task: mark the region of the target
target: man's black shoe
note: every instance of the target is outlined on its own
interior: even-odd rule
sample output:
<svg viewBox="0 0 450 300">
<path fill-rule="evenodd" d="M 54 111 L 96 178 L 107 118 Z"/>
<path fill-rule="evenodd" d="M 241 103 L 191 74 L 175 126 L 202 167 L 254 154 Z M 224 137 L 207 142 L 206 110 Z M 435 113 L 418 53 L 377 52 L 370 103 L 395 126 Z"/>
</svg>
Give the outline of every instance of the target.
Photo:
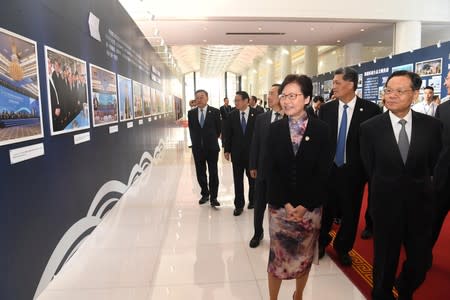
<svg viewBox="0 0 450 300">
<path fill-rule="evenodd" d="M 319 259 L 323 258 L 325 254 L 325 248 L 324 246 L 320 246 L 319 244 Z"/>
<path fill-rule="evenodd" d="M 242 214 L 243 210 L 242 208 L 238 208 L 234 209 L 233 215 L 236 216 L 238 216 Z"/>
<path fill-rule="evenodd" d="M 250 241 L 249 245 L 251 248 L 255 248 L 259 246 L 261 240 L 263 239 L 264 235 L 263 233 L 259 234 L 255 234 Z"/>
<path fill-rule="evenodd" d="M 209 197 L 207 196 L 201 196 L 203 197 L 199 200 L 199 204 L 201 205 L 209 201 Z"/>
<path fill-rule="evenodd" d="M 249 203 L 247 208 L 249 209 L 253 209 L 254 207 L 254 203 Z"/>
<path fill-rule="evenodd" d="M 351 266 L 352 264 L 352 259 L 348 253 L 344 253 L 346 254 L 338 254 L 339 259 L 340 263 L 344 266 Z"/>
<path fill-rule="evenodd" d="M 361 234 L 361 238 L 365 240 L 372 238 L 373 234 L 373 231 L 369 229 L 366 227 Z"/>
<path fill-rule="evenodd" d="M 220 206 L 220 202 L 218 202 L 216 198 L 212 198 L 214 199 L 211 199 L 210 203 L 212 207 L 216 207 Z"/>
</svg>

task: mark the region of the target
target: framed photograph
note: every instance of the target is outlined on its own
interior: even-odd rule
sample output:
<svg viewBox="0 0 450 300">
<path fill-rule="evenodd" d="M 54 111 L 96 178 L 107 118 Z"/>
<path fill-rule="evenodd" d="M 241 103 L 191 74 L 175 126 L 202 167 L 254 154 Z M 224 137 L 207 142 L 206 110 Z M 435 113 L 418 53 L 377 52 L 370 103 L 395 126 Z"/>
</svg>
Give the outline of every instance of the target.
<svg viewBox="0 0 450 300">
<path fill-rule="evenodd" d="M 146 117 L 151 115 L 151 99 L 150 92 L 151 90 L 149 86 L 145 85 L 143 85 L 142 91 L 143 91 L 142 95 L 143 93 L 144 111 L 144 116 Z"/>
<path fill-rule="evenodd" d="M 38 66 L 36 42 L 7 30 L 0 28 L 0 122 L 0 146 L 43 137 L 42 110 L 40 94 L 39 73 Z"/>
<path fill-rule="evenodd" d="M 413 72 L 413 64 L 404 64 L 406 65 L 401 65 L 393 67 L 392 68 L 392 73 L 396 71 L 401 71 L 401 70 Z"/>
<path fill-rule="evenodd" d="M 143 103 L 142 88 L 142 84 L 136 81 L 133 81 L 133 99 L 134 115 L 134 119 L 138 119 L 143 117 Z"/>
<path fill-rule="evenodd" d="M 54 135 L 90 128 L 90 115 L 88 101 L 86 62 L 55 49 L 45 46 L 45 52 L 47 71 L 47 87 L 50 127 L 51 134 Z"/>
<path fill-rule="evenodd" d="M 93 111 L 93 119 L 94 127 L 101 126 L 118 122 L 118 109 L 117 92 L 116 75 L 112 72 L 92 64 L 90 64 L 91 92 L 91 99 Z"/>
<path fill-rule="evenodd" d="M 132 120 L 134 117 L 133 101 L 132 94 L 132 83 L 131 79 L 118 75 L 117 80 L 118 78 L 118 85 L 119 107 L 119 121 L 125 121 Z"/>
<path fill-rule="evenodd" d="M 164 98 L 164 96 L 162 92 L 158 90 L 155 90 L 155 113 L 162 113 Z"/>
<path fill-rule="evenodd" d="M 415 72 L 421 76 L 423 76 L 438 75 L 442 73 L 442 58 L 437 58 L 435 59 L 425 61 L 417 62 L 416 61 L 415 68 Z"/>
</svg>

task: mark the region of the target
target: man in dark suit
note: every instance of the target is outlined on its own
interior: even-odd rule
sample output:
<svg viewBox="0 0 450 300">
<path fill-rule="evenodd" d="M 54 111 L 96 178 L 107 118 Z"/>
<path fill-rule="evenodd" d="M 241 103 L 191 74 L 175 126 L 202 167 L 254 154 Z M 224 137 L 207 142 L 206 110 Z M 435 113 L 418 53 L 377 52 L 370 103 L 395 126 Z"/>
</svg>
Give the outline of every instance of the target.
<svg viewBox="0 0 450 300">
<path fill-rule="evenodd" d="M 249 246 L 253 248 L 257 247 L 263 238 L 263 220 L 265 211 L 267 204 L 266 194 L 267 190 L 266 174 L 268 166 L 267 149 L 267 141 L 270 124 L 282 118 L 279 96 L 279 90 L 280 84 L 273 84 L 269 92 L 268 99 L 269 106 L 271 110 L 257 116 L 250 150 L 250 158 L 249 167 L 251 177 L 256 180 L 255 187 L 255 197 L 254 202 L 255 206 L 254 211 L 254 235 L 250 241 Z"/>
<path fill-rule="evenodd" d="M 258 104 L 258 98 L 255 96 L 251 96 L 251 99 L 250 97 L 249 103 L 250 107 L 254 108 L 258 113 L 265 113 L 264 108 L 259 105 Z"/>
<path fill-rule="evenodd" d="M 447 101 L 437 107 L 435 117 L 440 120 L 444 124 L 443 139 L 443 150 L 436 167 L 434 176 L 436 192 L 437 194 L 435 211 L 433 219 L 432 236 L 432 246 L 433 248 L 439 236 L 442 227 L 450 207 L 450 101 Z M 450 94 L 450 71 L 445 80 L 445 85 L 447 88 L 449 96 Z"/>
<path fill-rule="evenodd" d="M 224 99 L 224 106 L 223 104 L 220 108 L 220 112 L 222 120 L 224 121 L 226 120 L 228 115 L 232 110 L 233 109 L 229 104 L 229 100 L 226 96 Z"/>
<path fill-rule="evenodd" d="M 312 101 L 308 107 L 306 108 L 306 112 L 307 112 L 309 117 L 316 118 L 317 118 L 319 114 L 320 106 L 325 102 L 323 97 L 319 95 L 314 97 L 313 97 Z"/>
<path fill-rule="evenodd" d="M 220 150 L 218 139 L 221 133 L 221 124 L 220 111 L 213 107 L 207 105 L 208 99 L 208 93 L 204 90 L 197 90 L 195 94 L 197 107 L 188 111 L 188 120 L 190 136 L 192 143 L 192 151 L 195 163 L 197 180 L 201 188 L 201 198 L 198 204 L 203 204 L 210 200 L 210 204 L 214 207 L 221 205 L 217 200 L 218 187 L 219 183 L 217 163 Z M 209 187 L 206 172 L 206 164 L 208 164 L 209 178 Z"/>
<path fill-rule="evenodd" d="M 249 161 L 250 147 L 256 116 L 258 112 L 249 106 L 249 96 L 247 92 L 243 91 L 237 91 L 235 98 L 235 105 L 236 109 L 231 112 L 227 121 L 225 130 L 224 153 L 225 158 L 232 161 L 235 196 L 234 204 L 235 206 L 234 215 L 239 216 L 242 212 L 245 204 L 244 195 L 243 173 L 245 172 L 247 176 L 249 185 L 249 192 L 248 196 L 249 200 L 248 209 L 254 208 L 254 179 L 250 176 L 249 167 Z"/>
<path fill-rule="evenodd" d="M 433 171 L 441 149 L 441 122 L 434 118 L 411 110 L 411 105 L 418 96 L 422 81 L 419 75 L 408 71 L 397 71 L 389 76 L 384 90 L 386 105 L 389 111 L 363 123 L 361 127 L 361 156 L 371 184 L 372 202 L 370 206 L 374 229 L 374 259 L 372 300 L 387 300 L 394 299 L 392 292 L 402 243 L 405 247 L 406 259 L 396 285 L 400 299 L 411 299 L 414 292 L 424 280 L 427 270 L 428 258 L 431 254 L 430 242 L 433 207 L 433 194 L 432 179 Z"/>
<path fill-rule="evenodd" d="M 333 246 L 337 253 L 340 261 L 345 266 L 351 266 L 352 260 L 348 253 L 353 247 L 356 236 L 364 188 L 366 178 L 359 152 L 359 127 L 361 123 L 380 113 L 380 108 L 376 104 L 357 97 L 355 93 L 358 80 L 358 74 L 353 68 L 340 68 L 334 73 L 333 84 L 333 92 L 338 100 L 327 102 L 321 106 L 319 112 L 319 118 L 329 125 L 331 134 L 330 138 L 333 151 L 334 162 L 328 183 L 329 193 L 329 198 L 324 207 L 322 222 L 321 235 L 319 241 L 319 256 L 323 257 L 325 248 L 331 240 L 329 233 L 332 225 L 332 220 L 338 210 L 341 214 L 341 224 L 335 238 Z"/>
</svg>

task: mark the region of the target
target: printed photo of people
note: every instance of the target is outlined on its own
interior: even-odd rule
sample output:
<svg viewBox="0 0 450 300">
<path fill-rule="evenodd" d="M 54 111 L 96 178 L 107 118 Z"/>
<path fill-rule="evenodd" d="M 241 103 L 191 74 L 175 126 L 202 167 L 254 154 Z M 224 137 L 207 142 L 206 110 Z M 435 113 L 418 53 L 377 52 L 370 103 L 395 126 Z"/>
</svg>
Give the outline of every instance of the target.
<svg viewBox="0 0 450 300">
<path fill-rule="evenodd" d="M 150 116 L 151 114 L 151 101 L 150 92 L 151 90 L 149 86 L 145 85 L 143 85 L 143 93 L 144 111 L 144 116 Z"/>
<path fill-rule="evenodd" d="M 94 126 L 101 126 L 118 122 L 118 111 L 117 90 L 116 77 L 115 73 L 109 71 L 100 67 L 90 64 L 91 84 L 91 91 Z"/>
<path fill-rule="evenodd" d="M 143 109 L 142 90 L 142 84 L 138 82 L 134 81 L 133 82 L 133 101 L 134 113 L 134 117 L 135 119 L 142 118 L 143 116 Z"/>
<path fill-rule="evenodd" d="M 415 65 L 415 72 L 421 76 L 438 75 L 442 73 L 442 58 L 436 58 L 438 59 L 434 59 L 425 61 L 417 62 Z"/>
<path fill-rule="evenodd" d="M 36 49 L 36 42 L 6 30 L 0 28 L 0 145 L 4 145 L 32 139 L 42 137 L 43 135 L 40 92 L 39 87 L 39 76 Z"/>
<path fill-rule="evenodd" d="M 45 46 L 46 61 L 47 67 L 47 83 L 49 110 L 52 135 L 90 128 L 89 110 L 87 90 L 86 62 L 55 49 Z"/>
<path fill-rule="evenodd" d="M 118 79 L 119 109 L 119 113 L 120 121 L 125 121 L 133 119 L 133 115 L 132 92 L 132 84 L 131 80 L 118 74 Z"/>
</svg>

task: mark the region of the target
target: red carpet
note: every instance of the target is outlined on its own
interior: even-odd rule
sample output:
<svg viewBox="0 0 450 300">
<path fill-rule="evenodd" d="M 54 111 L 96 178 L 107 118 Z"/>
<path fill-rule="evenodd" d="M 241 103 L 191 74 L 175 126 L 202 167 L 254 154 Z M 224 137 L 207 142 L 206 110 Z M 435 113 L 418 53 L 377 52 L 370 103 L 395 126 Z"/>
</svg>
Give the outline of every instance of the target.
<svg viewBox="0 0 450 300">
<path fill-rule="evenodd" d="M 449 253 L 450 245 L 450 217 L 448 217 L 445 222 L 439 239 L 433 251 L 433 266 L 427 274 L 427 278 L 420 288 L 414 293 L 414 300 L 423 300 L 446 299 L 450 299 L 450 257 Z M 365 224 L 364 216 L 367 204 L 367 190 L 366 190 L 362 207 L 357 237 L 354 248 L 350 254 L 353 259 L 353 267 L 341 267 L 341 269 L 358 288 L 368 300 L 369 299 L 372 286 L 373 240 L 361 240 L 360 235 L 364 228 Z M 337 261 L 337 257 L 332 247 L 327 247 L 327 254 L 340 266 Z M 402 253 L 400 259 L 400 266 L 406 256 Z"/>
</svg>

